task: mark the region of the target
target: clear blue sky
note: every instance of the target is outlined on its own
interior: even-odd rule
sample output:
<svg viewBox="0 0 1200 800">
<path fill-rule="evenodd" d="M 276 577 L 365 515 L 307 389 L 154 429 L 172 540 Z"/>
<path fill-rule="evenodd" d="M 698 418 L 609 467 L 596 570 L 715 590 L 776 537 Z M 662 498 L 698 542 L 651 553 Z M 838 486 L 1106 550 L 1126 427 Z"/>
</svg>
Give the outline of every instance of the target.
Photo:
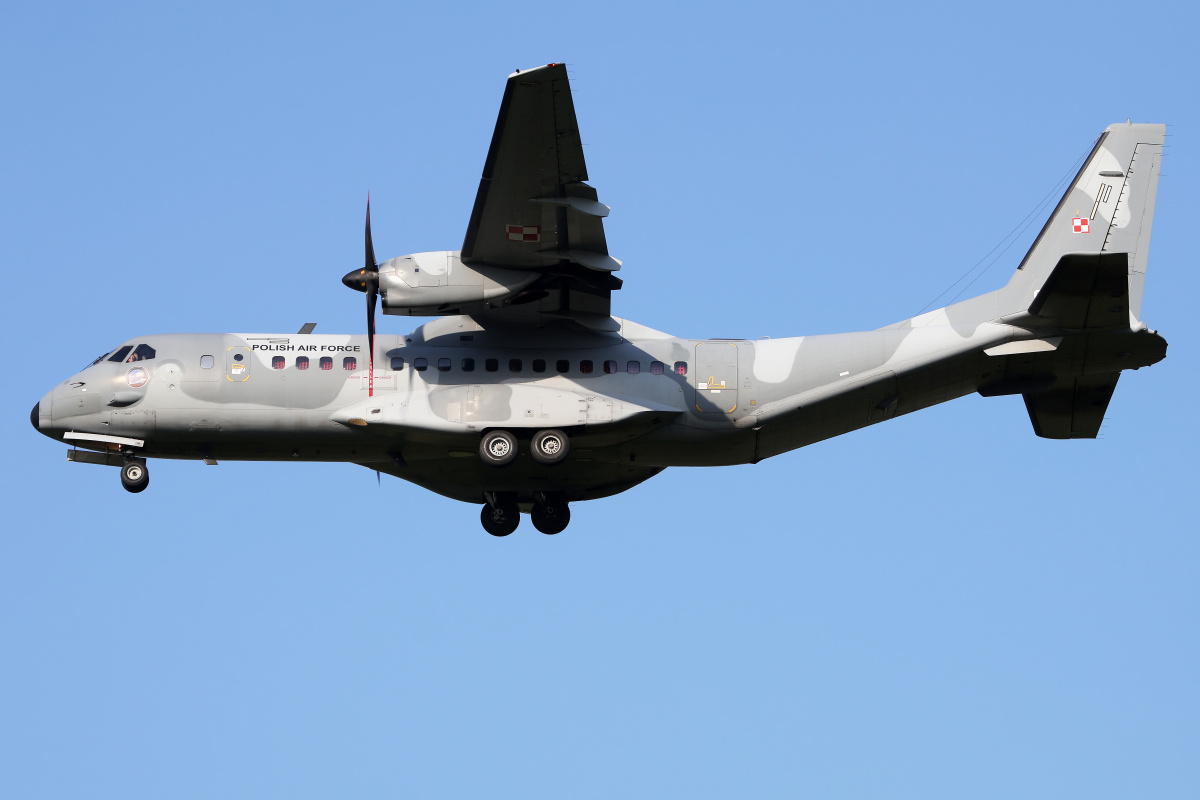
<svg viewBox="0 0 1200 800">
<path fill-rule="evenodd" d="M 15 798 L 470 797 L 1170 798 L 1200 796 L 1200 682 L 1196 320 L 1197 104 L 1196 14 L 1191 3 L 824 4 L 608 4 L 8 4 L 0 14 L 0 250 L 8 283 L 1 322 L 10 355 L 3 399 L 5 524 L 0 539 L 0 796 Z M 681 336 L 754 338 L 875 328 L 915 314 L 1011 231 L 1112 121 L 1170 122 L 1143 316 L 1171 342 L 1166 362 L 1121 379 L 1100 441 L 1052 442 L 1035 438 L 1020 399 L 974 396 L 745 468 L 670 470 L 624 496 L 578 505 L 569 531 L 547 538 L 528 525 L 502 541 L 481 532 L 476 509 L 350 465 L 156 463 L 147 493 L 123 493 L 114 470 L 77 464 L 28 425 L 29 408 L 52 386 L 122 339 L 160 331 L 362 330 L 362 298 L 338 282 L 361 258 L 361 214 L 370 189 L 379 256 L 460 246 L 507 73 L 554 60 L 569 63 L 592 181 L 613 211 L 606 230 L 626 282 L 615 313 Z M 971 288 L 981 293 L 1005 282 L 1040 221 Z M 411 323 L 388 316 L 380 330 L 400 334 Z"/>
</svg>

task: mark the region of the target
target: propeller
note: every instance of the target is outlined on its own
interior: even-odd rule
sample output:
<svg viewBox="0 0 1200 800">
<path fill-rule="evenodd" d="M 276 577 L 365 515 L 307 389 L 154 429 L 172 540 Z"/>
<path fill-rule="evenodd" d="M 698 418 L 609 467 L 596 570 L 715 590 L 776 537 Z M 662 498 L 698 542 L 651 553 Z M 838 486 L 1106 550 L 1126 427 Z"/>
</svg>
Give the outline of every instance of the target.
<svg viewBox="0 0 1200 800">
<path fill-rule="evenodd" d="M 373 396 L 373 367 L 375 324 L 375 313 L 379 284 L 379 273 L 372 241 L 369 199 L 368 195 L 365 228 L 365 265 L 363 269 L 350 272 L 343 277 L 342 282 L 348 287 L 365 293 L 367 306 L 367 324 L 369 351 L 369 396 Z"/>
</svg>

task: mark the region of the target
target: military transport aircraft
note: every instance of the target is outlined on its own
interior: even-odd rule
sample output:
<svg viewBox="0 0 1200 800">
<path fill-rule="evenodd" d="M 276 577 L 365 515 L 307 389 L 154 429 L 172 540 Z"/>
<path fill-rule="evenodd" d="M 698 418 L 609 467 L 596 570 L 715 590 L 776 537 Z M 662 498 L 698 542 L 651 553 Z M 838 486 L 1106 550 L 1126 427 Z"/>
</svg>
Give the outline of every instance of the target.
<svg viewBox="0 0 1200 800">
<path fill-rule="evenodd" d="M 342 278 L 347 286 L 366 293 L 366 336 L 317 334 L 308 323 L 296 334 L 164 334 L 132 338 L 49 391 L 32 410 L 31 423 L 41 432 L 70 446 L 68 461 L 119 466 L 123 487 L 137 493 L 148 486 L 147 459 L 347 461 L 393 475 L 454 499 L 482 504 L 481 520 L 487 532 L 501 537 L 515 530 L 526 511 L 539 531 L 558 534 L 570 521 L 569 503 L 622 493 L 668 467 L 746 464 L 974 392 L 987 397 L 1022 394 L 1036 435 L 1054 439 L 1095 438 L 1121 372 L 1154 364 L 1166 356 L 1166 341 L 1141 321 L 1141 305 L 1165 126 L 1122 123 L 1107 127 L 1006 287 L 872 331 L 766 340 L 680 339 L 609 314 L 621 263 L 608 253 L 603 224 L 609 212 L 588 180 L 566 68 L 551 64 L 509 76 L 462 250 L 405 255 L 376 263 L 367 208 L 365 265 Z M 385 314 L 436 317 L 407 336 L 375 335 L 375 309 L 380 298 Z"/>
</svg>

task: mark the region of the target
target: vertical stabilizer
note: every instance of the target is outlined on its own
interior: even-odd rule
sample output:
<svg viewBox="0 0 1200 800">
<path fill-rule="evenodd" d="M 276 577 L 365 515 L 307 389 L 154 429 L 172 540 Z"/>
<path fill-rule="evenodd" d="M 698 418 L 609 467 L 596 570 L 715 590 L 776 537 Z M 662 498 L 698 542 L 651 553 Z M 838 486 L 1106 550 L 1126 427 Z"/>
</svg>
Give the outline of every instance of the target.
<svg viewBox="0 0 1200 800">
<path fill-rule="evenodd" d="M 1157 187 L 1166 125 L 1119 123 L 1108 127 L 1098 140 L 1093 150 L 1003 292 L 1005 305 L 1013 311 L 1028 310 L 1061 259 L 1070 254 L 1128 254 L 1128 295 L 1131 324 L 1139 320 Z"/>
</svg>

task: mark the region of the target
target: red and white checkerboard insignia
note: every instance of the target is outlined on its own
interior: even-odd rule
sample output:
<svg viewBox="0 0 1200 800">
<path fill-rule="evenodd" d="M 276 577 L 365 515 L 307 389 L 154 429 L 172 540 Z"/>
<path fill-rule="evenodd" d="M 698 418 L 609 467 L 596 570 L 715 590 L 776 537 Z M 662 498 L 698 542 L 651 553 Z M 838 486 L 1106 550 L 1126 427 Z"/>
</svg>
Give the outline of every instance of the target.
<svg viewBox="0 0 1200 800">
<path fill-rule="evenodd" d="M 1086 218 L 1076 217 L 1072 219 L 1073 232 L 1080 233 L 1090 233 L 1089 220 Z"/>
<path fill-rule="evenodd" d="M 540 242 L 540 226 L 506 225 L 507 241 L 522 242 Z"/>
</svg>

